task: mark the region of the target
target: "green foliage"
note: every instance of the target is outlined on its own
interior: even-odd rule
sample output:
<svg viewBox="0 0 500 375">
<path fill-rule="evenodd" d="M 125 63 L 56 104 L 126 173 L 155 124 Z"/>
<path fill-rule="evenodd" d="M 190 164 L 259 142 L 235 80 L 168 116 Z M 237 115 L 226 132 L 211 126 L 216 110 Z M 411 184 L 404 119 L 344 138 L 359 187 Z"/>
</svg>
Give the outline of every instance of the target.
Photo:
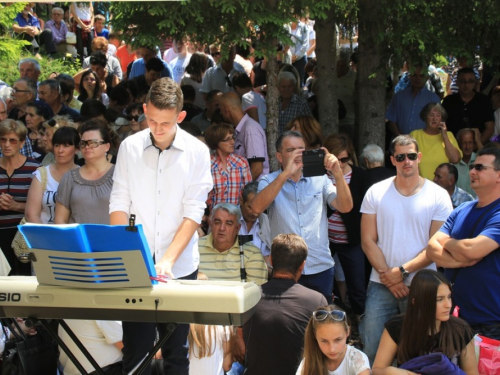
<svg viewBox="0 0 500 375">
<path fill-rule="evenodd" d="M 16 39 L 12 37 L 12 27 L 13 21 L 19 12 L 21 12 L 27 3 L 14 3 L 7 6 L 0 4 L 0 62 L 12 63 L 13 61 L 17 60 L 23 48 L 27 43 L 26 41 Z"/>
</svg>

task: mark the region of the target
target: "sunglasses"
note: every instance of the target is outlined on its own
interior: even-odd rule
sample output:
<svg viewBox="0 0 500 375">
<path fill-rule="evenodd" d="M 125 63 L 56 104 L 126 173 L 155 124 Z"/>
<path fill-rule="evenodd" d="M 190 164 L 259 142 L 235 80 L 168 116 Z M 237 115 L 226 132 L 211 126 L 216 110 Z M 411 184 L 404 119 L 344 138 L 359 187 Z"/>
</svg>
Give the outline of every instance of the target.
<svg viewBox="0 0 500 375">
<path fill-rule="evenodd" d="M 486 169 L 490 168 L 496 170 L 500 170 L 491 166 L 488 166 L 481 164 L 478 163 L 478 164 L 469 165 L 469 170 L 475 169 L 477 171 L 483 171 L 481 170 Z"/>
<path fill-rule="evenodd" d="M 346 313 L 344 311 L 338 310 L 334 310 L 330 311 L 326 310 L 318 310 L 314 312 L 313 311 L 313 316 L 316 320 L 317 321 L 323 321 L 327 319 L 329 315 L 333 320 L 338 321 L 344 321 L 346 317 Z"/>
<path fill-rule="evenodd" d="M 419 153 L 410 153 L 404 154 L 398 154 L 394 156 L 395 160 L 398 162 L 403 162 L 407 157 L 410 161 L 414 161 L 417 160 L 418 154 Z"/>
<path fill-rule="evenodd" d="M 341 162 L 343 164 L 349 163 L 348 162 L 350 159 L 350 157 L 344 157 L 342 158 L 338 158 L 339 162 Z"/>
<path fill-rule="evenodd" d="M 0 138 L 0 143 L 6 144 L 8 142 L 12 145 L 17 145 L 20 141 L 19 139 L 9 138 L 2 138 L 4 137 Z"/>
<path fill-rule="evenodd" d="M 97 147 L 106 143 L 108 143 L 107 142 L 95 140 L 81 140 L 80 143 L 80 148 L 83 149 L 87 146 L 91 148 L 97 148 Z"/>
<path fill-rule="evenodd" d="M 140 116 L 138 115 L 134 116 L 129 116 L 128 118 L 129 120 L 133 120 L 137 122 L 138 122 L 138 120 Z"/>
<path fill-rule="evenodd" d="M 219 52 L 214 52 L 209 54 L 213 57 L 219 56 L 222 54 Z"/>
</svg>

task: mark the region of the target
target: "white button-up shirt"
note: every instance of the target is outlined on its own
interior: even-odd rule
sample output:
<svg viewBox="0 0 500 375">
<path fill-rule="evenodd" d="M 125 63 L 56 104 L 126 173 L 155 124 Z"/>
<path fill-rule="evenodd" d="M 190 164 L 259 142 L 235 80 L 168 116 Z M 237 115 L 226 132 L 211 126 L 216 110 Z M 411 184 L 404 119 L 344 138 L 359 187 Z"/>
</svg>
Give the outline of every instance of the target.
<svg viewBox="0 0 500 375">
<path fill-rule="evenodd" d="M 120 147 L 113 178 L 114 182 L 110 200 L 110 212 L 120 211 L 136 215 L 136 223 L 142 225 L 152 255 L 157 261 L 163 257 L 183 219 L 188 218 L 200 224 L 205 209 L 207 197 L 213 185 L 210 169 L 210 157 L 208 148 L 204 144 L 181 129 L 177 126 L 176 136 L 170 148 L 160 152 L 152 143 L 149 128 L 126 138 Z M 172 271 L 176 277 L 184 277 L 194 272 L 199 265 L 198 236 L 196 232 L 174 265 Z"/>
</svg>

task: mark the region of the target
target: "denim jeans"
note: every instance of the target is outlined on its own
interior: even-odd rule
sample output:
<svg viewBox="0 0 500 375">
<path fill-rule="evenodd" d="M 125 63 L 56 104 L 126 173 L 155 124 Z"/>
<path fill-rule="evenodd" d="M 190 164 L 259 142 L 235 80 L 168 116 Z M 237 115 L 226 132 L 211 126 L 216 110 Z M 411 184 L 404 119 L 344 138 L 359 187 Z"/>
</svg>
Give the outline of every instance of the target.
<svg viewBox="0 0 500 375">
<path fill-rule="evenodd" d="M 324 295 L 328 303 L 331 304 L 332 302 L 332 297 L 334 274 L 334 267 L 331 268 L 316 274 L 306 275 L 302 275 L 298 281 L 298 283 L 308 288 L 316 291 Z"/>
<path fill-rule="evenodd" d="M 123 373 L 127 374 L 134 369 L 153 348 L 157 330 L 162 337 L 166 331 L 167 323 L 129 322 L 122 322 L 123 336 L 123 342 L 124 346 L 122 350 L 123 356 Z M 189 365 L 187 337 L 189 332 L 189 324 L 178 324 L 178 325 L 161 349 L 162 353 L 164 374 L 175 375 L 189 375 Z M 178 279 L 196 280 L 198 271 L 196 271 L 190 275 Z M 150 363 L 142 373 L 142 375 L 151 375 L 151 364 Z"/>
<path fill-rule="evenodd" d="M 361 319 L 359 327 L 362 341 L 363 341 L 363 352 L 368 356 L 371 366 L 373 364 L 380 340 L 387 321 L 393 317 L 406 311 L 407 302 L 407 298 L 398 299 L 391 293 L 387 287 L 380 283 L 370 281 L 368 285 L 365 309 L 365 313 Z"/>
</svg>

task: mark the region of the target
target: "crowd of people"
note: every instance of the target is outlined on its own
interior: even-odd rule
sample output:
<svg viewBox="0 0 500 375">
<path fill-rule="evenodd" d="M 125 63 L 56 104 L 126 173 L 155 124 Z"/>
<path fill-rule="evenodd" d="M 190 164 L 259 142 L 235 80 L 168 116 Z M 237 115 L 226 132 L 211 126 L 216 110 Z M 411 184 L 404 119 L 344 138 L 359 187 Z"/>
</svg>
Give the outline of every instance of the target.
<svg viewBox="0 0 500 375">
<path fill-rule="evenodd" d="M 35 56 L 19 60 L 19 78 L 10 86 L 0 80 L 0 245 L 11 275 L 32 275 L 33 268 L 17 258 L 11 245 L 21 221 L 45 224 L 85 223 L 127 225 L 131 213 L 142 226 L 158 273 L 178 279 L 242 280 L 241 265 L 245 268 L 245 280 L 261 285 L 262 297 L 249 321 L 241 328 L 179 324 L 161 350 L 163 374 L 236 374 L 244 368 L 247 374 L 417 374 L 426 356 L 441 353 L 440 361 L 451 374 L 477 374 L 473 334 L 500 339 L 500 294 L 495 290 L 500 278 L 500 120 L 500 85 L 462 57 L 446 80 L 422 62 L 406 64 L 386 113 L 388 130 L 393 138 L 387 151 L 372 143 L 356 154 L 354 98 L 357 56 L 342 51 L 337 63 L 340 133 L 326 136 L 318 119 L 314 22 L 305 17 L 285 27 L 293 44 L 280 47 L 278 136 L 275 156 L 281 167 L 270 171 L 266 126 L 266 59 L 256 61 L 250 48 L 200 45 L 188 37 L 135 49 L 121 41 L 121 33 L 105 27 L 107 18 L 95 12 L 90 2 L 76 2 L 68 8 L 51 7 L 52 20 L 39 20 L 30 2 L 16 18 L 13 31 L 30 43 L 27 51 Z M 107 374 L 128 373 L 152 350 L 157 334 L 167 332 L 166 324 L 127 322 L 68 321 Z M 41 81 L 40 58 L 54 58 L 67 53 L 78 57 L 83 69 L 72 77 L 62 70 Z M 303 152 L 320 149 L 322 172 L 315 177 L 304 177 Z M 64 354 L 60 359 L 64 375 L 79 373 Z M 348 344 L 348 336 L 358 326 L 361 340 L 357 347 Z M 252 241 L 241 243 L 239 235 L 252 235 Z M 85 368 L 93 372 L 91 364 L 84 360 Z"/>
</svg>

